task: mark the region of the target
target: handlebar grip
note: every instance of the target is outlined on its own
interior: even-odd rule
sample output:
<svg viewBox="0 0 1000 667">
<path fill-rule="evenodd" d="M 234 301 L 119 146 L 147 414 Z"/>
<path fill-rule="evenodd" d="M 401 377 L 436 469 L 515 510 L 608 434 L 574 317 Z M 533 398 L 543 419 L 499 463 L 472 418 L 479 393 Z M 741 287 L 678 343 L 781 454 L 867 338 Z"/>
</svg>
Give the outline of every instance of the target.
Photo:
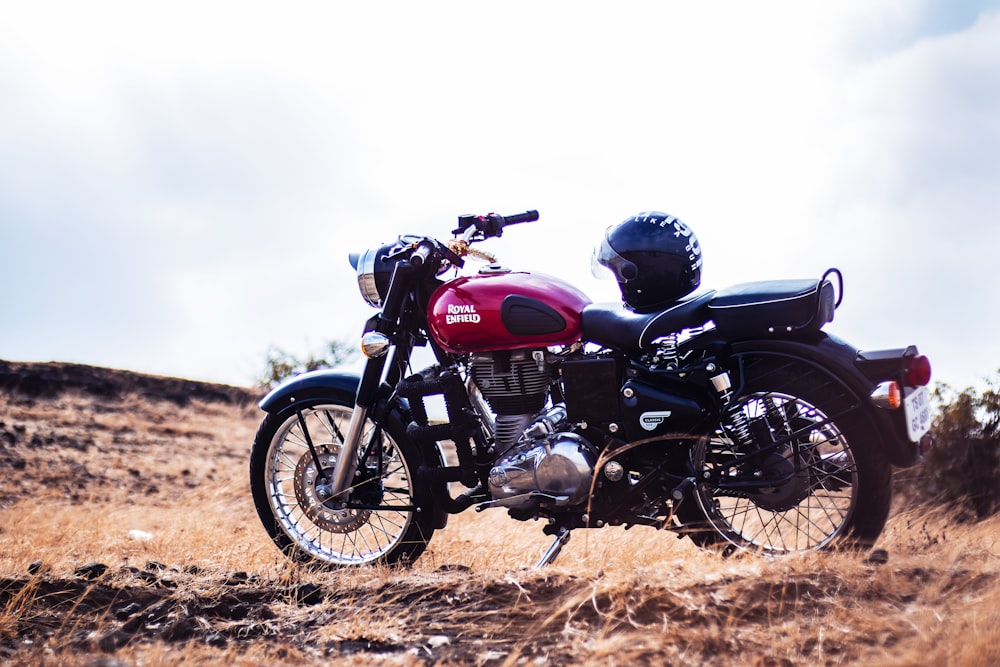
<svg viewBox="0 0 1000 667">
<path fill-rule="evenodd" d="M 418 267 L 423 265 L 430 256 L 433 251 L 433 248 L 427 244 L 421 243 L 411 255 L 410 259 L 410 263 L 414 266 Z"/>
<path fill-rule="evenodd" d="M 521 223 L 537 221 L 539 218 L 539 214 L 537 210 L 530 210 L 525 212 L 509 216 L 503 216 L 503 222 L 504 226 Z"/>
</svg>

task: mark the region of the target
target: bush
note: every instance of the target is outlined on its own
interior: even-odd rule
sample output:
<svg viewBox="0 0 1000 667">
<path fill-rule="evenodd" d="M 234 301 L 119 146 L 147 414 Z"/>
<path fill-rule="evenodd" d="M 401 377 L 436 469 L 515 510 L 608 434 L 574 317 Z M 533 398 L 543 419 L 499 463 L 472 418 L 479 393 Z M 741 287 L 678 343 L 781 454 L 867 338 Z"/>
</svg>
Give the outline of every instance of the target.
<svg viewBox="0 0 1000 667">
<path fill-rule="evenodd" d="M 935 440 L 934 446 L 921 464 L 900 474 L 897 489 L 912 501 L 940 503 L 956 507 L 960 518 L 967 520 L 979 520 L 1000 512 L 1000 392 L 1000 370 L 995 377 L 988 380 L 984 391 L 968 388 L 958 393 L 946 385 L 938 385 L 934 393 L 935 401 L 939 406 L 932 430 Z"/>
<path fill-rule="evenodd" d="M 348 347 L 342 342 L 330 341 L 320 354 L 311 353 L 305 358 L 298 357 L 280 348 L 273 346 L 267 352 L 265 372 L 257 379 L 258 384 L 267 389 L 271 389 L 287 379 L 305 372 L 326 368 L 333 368 L 349 362 L 356 357 L 357 351 L 352 347 Z"/>
</svg>

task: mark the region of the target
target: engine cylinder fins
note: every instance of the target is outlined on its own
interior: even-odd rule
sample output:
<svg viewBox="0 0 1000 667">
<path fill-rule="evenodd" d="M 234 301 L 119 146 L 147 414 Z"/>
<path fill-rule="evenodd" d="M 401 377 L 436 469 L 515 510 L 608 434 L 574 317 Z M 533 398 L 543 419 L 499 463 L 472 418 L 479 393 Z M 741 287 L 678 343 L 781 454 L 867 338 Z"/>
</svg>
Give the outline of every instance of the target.
<svg viewBox="0 0 1000 667">
<path fill-rule="evenodd" d="M 502 414 L 497 416 L 495 424 L 495 439 L 497 446 L 499 452 L 504 452 L 518 442 L 527 427 L 532 423 L 533 415 L 529 414 Z"/>
<path fill-rule="evenodd" d="M 494 412 L 498 415 L 534 414 L 542 410 L 547 399 L 550 380 L 549 370 L 535 359 L 530 350 L 513 350 L 474 355 L 470 365 L 471 374 L 480 391 Z"/>
</svg>

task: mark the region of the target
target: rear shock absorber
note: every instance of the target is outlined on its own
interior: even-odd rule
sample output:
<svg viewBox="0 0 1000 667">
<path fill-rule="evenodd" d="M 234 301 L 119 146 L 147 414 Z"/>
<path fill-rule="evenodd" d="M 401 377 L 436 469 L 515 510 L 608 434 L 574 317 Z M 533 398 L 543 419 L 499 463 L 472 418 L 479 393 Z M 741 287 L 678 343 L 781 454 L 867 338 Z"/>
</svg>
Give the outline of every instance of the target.
<svg viewBox="0 0 1000 667">
<path fill-rule="evenodd" d="M 731 379 L 728 371 L 723 371 L 709 379 L 722 400 L 726 412 L 729 429 L 739 445 L 749 448 L 753 446 L 753 440 L 750 430 L 749 420 L 741 405 L 733 399 Z"/>
</svg>

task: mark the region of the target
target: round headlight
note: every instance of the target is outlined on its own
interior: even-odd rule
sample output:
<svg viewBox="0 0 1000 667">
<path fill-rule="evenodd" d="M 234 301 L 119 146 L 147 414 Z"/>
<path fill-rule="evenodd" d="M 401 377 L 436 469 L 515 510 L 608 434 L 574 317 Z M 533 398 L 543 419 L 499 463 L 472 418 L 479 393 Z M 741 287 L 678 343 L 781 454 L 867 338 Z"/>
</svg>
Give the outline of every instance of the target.
<svg viewBox="0 0 1000 667">
<path fill-rule="evenodd" d="M 373 307 L 378 308 L 382 307 L 391 278 L 392 264 L 384 261 L 385 256 L 392 250 L 395 244 L 389 244 L 376 248 L 368 249 L 361 254 L 350 254 L 350 260 L 357 272 L 359 291 L 366 302 Z"/>
<path fill-rule="evenodd" d="M 377 255 L 378 249 L 369 249 L 360 255 L 358 262 L 356 266 L 359 288 L 362 296 L 368 304 L 374 307 L 381 307 L 381 298 L 377 290 L 374 274 L 375 259 Z"/>
</svg>

